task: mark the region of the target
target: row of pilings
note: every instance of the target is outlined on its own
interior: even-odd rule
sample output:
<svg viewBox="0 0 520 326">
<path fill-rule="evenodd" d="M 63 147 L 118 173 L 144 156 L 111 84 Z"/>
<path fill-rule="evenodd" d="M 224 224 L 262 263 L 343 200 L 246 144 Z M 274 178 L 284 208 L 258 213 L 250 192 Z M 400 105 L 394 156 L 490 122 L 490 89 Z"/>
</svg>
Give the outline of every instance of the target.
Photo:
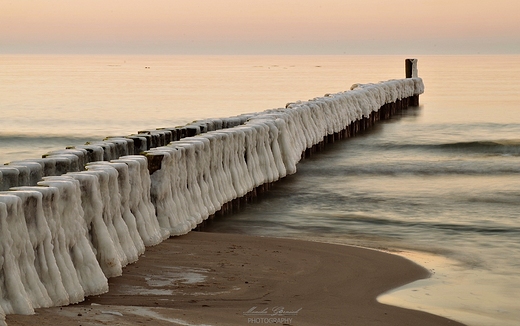
<svg viewBox="0 0 520 326">
<path fill-rule="evenodd" d="M 341 131 L 325 136 L 322 141 L 306 149 L 302 154 L 302 159 L 308 158 L 326 149 L 327 144 L 331 144 L 338 141 L 346 140 L 361 134 L 371 128 L 380 121 L 388 120 L 400 115 L 410 107 L 419 107 L 419 95 L 414 95 L 406 98 L 399 99 L 394 102 L 385 104 L 377 111 L 372 111 L 369 116 L 355 121 L 348 125 Z M 265 183 L 255 188 L 244 196 L 235 199 L 221 206 L 223 207 L 196 226 L 195 231 L 203 231 L 209 224 L 213 222 L 214 218 L 219 218 L 231 214 L 240 212 L 248 204 L 253 203 L 260 197 L 274 186 L 276 182 Z"/>
<path fill-rule="evenodd" d="M 97 142 L 89 142 L 83 145 L 70 146 L 65 149 L 52 151 L 43 155 L 39 158 L 10 162 L 0 167 L 0 191 L 6 191 L 13 187 L 22 186 L 33 186 L 44 177 L 51 176 L 58 176 L 66 173 L 83 171 L 85 166 L 92 162 L 113 160 L 123 156 L 140 154 L 154 148 L 164 146 L 172 142 L 202 134 L 206 132 L 236 127 L 246 122 L 250 115 L 244 115 L 230 118 L 200 120 L 181 127 L 163 128 L 152 130 L 143 130 L 129 136 L 112 136 Z M 377 111 L 372 111 L 369 116 L 353 122 L 341 131 L 325 136 L 322 142 L 306 149 L 302 155 L 307 156 L 328 143 L 337 140 L 352 137 L 374 125 L 377 121 L 389 119 L 409 106 L 419 106 L 419 94 L 410 97 L 399 99 L 394 102 L 385 104 Z M 152 174 L 156 168 L 153 162 L 149 162 L 149 169 Z"/>
<path fill-rule="evenodd" d="M 384 104 L 378 111 L 372 111 L 369 116 L 353 122 L 341 131 L 325 136 L 322 142 L 306 149 L 302 154 L 302 158 L 307 158 L 311 156 L 315 153 L 323 150 L 328 143 L 333 143 L 336 141 L 351 138 L 371 128 L 379 121 L 389 120 L 393 117 L 402 113 L 402 111 L 410 107 L 415 107 L 419 106 L 419 95 L 415 95 L 410 97 L 404 98 L 391 103 Z"/>
<path fill-rule="evenodd" d="M 63 150 L 57 150 L 44 154 L 41 158 L 10 162 L 0 167 L 0 191 L 6 191 L 13 187 L 24 186 L 35 186 L 43 177 L 52 176 L 58 176 L 66 173 L 83 171 L 85 166 L 91 162 L 115 160 L 120 157 L 143 153 L 154 148 L 164 146 L 175 141 L 212 131 L 236 127 L 247 121 L 248 115 L 229 118 L 200 120 L 184 126 L 149 130 L 142 130 L 135 134 L 124 136 L 112 136 L 98 142 L 90 142 L 83 145 L 71 146 Z M 342 130 L 325 136 L 322 141 L 306 149 L 302 154 L 302 158 L 310 157 L 311 155 L 324 149 L 326 144 L 353 137 L 365 131 L 381 120 L 388 120 L 410 106 L 419 106 L 419 95 L 413 95 L 382 106 L 379 110 L 370 112 L 369 116 L 352 122 Z M 235 211 L 254 198 L 272 187 L 272 183 L 267 183 L 256 188 L 245 196 L 226 204 L 215 214 L 222 215 Z M 148 157 L 148 169 L 151 174 L 160 167 L 160 162 L 155 162 L 152 157 Z"/>
<path fill-rule="evenodd" d="M 139 155 L 151 149 L 169 144 L 169 143 L 211 131 L 236 127 L 244 123 L 248 119 L 248 114 L 236 117 L 208 119 L 193 122 L 184 126 L 139 131 L 135 134 L 124 136 L 111 136 L 99 141 L 88 142 L 82 145 L 69 146 L 64 149 L 56 150 L 43 154 L 41 158 L 35 158 L 9 162 L 0 167 L 0 191 L 6 191 L 13 187 L 26 186 L 34 186 L 45 177 L 58 176 L 71 172 L 77 172 L 84 171 L 87 165 L 94 162 L 115 160 L 121 157 L 131 155 Z M 153 164 L 150 168 L 150 172 L 153 173 Z"/>
<path fill-rule="evenodd" d="M 270 188 L 275 181 L 296 172 L 296 164 L 307 154 L 311 155 L 327 143 L 359 134 L 380 120 L 386 120 L 417 101 L 425 88 L 420 77 L 363 85 L 354 85 L 349 91 L 291 104 L 283 108 L 229 118 L 198 121 L 183 127 L 141 131 L 134 135 L 108 138 L 103 141 L 89 143 L 47 153 L 40 159 L 16 161 L 0 167 L 1 190 L 0 195 L 0 274 L 6 282 L 0 282 L 0 312 L 30 314 L 37 308 L 63 305 L 80 302 L 87 296 L 108 292 L 108 278 L 122 275 L 122 267 L 136 261 L 144 252 L 146 246 L 156 245 L 168 237 L 187 233 L 212 216 L 222 215 L 236 210 Z"/>
</svg>

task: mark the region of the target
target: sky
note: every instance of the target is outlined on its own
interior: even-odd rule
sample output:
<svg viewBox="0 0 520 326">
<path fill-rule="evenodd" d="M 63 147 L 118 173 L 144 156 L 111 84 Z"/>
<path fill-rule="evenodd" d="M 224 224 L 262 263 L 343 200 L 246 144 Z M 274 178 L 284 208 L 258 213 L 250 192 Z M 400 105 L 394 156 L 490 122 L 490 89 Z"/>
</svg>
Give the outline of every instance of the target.
<svg viewBox="0 0 520 326">
<path fill-rule="evenodd" d="M 24 53 L 125 54 L 520 54 L 520 0 L 263 0 L 87 0 L 83 1 L 65 0 L 0 0 L 0 54 Z"/>
</svg>

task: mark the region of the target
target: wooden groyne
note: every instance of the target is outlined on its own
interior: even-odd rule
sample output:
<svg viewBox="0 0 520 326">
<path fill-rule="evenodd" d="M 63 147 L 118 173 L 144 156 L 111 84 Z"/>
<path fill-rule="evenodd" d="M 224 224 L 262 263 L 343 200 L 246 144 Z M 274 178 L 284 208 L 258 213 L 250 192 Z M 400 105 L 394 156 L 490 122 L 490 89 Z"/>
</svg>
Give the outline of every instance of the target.
<svg viewBox="0 0 520 326">
<path fill-rule="evenodd" d="M 123 266 L 135 262 L 144 252 L 146 247 L 156 245 L 168 237 L 188 233 L 212 216 L 228 213 L 269 188 L 272 183 L 296 171 L 298 161 L 320 150 L 327 143 L 355 136 L 382 120 L 389 119 L 411 105 L 417 105 L 424 88 L 422 80 L 417 77 L 416 60 L 411 60 L 411 77 L 372 84 L 355 84 L 347 91 L 289 104 L 285 107 L 228 118 L 197 121 L 182 127 L 145 130 L 129 136 L 110 137 L 102 141 L 51 152 L 38 159 L 12 162 L 0 168 L 0 269 L 4 281 L 0 285 L 0 312 L 26 314 L 33 313 L 35 308 L 64 305 L 80 302 L 86 296 L 104 293 L 108 290 L 107 278 L 121 275 Z"/>
</svg>

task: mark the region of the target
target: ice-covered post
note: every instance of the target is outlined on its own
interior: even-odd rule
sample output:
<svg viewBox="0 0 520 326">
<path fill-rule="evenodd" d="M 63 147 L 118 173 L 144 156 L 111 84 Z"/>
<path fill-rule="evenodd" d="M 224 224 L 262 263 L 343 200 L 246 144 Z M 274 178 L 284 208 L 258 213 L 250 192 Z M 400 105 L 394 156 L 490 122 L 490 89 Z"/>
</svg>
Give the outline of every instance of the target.
<svg viewBox="0 0 520 326">
<path fill-rule="evenodd" d="M 418 70 L 417 65 L 418 59 L 406 59 L 405 62 L 405 70 L 406 78 L 418 78 Z M 415 95 L 411 97 L 410 98 L 409 105 L 412 106 L 419 106 L 419 95 Z"/>
</svg>

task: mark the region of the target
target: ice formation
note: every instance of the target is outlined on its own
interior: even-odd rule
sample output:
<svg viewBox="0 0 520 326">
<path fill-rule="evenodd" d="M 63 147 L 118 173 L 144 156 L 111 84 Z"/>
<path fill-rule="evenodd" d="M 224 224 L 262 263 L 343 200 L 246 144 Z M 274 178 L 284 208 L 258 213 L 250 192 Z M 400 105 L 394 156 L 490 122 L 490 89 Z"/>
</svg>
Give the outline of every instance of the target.
<svg viewBox="0 0 520 326">
<path fill-rule="evenodd" d="M 154 246 L 170 236 L 185 234 L 232 201 L 245 196 L 259 187 L 294 173 L 303 153 L 332 135 L 358 126 L 385 106 L 423 93 L 424 87 L 421 78 L 409 78 L 373 84 L 356 84 L 348 91 L 290 104 L 283 108 L 229 118 L 198 121 L 183 127 L 140 132 L 135 135 L 108 138 L 103 141 L 52 152 L 39 159 L 12 162 L 0 168 L 0 314 L 32 314 L 35 308 L 64 305 L 82 301 L 85 296 L 108 292 L 107 278 L 120 275 L 124 266 L 137 260 L 147 246 Z"/>
</svg>

